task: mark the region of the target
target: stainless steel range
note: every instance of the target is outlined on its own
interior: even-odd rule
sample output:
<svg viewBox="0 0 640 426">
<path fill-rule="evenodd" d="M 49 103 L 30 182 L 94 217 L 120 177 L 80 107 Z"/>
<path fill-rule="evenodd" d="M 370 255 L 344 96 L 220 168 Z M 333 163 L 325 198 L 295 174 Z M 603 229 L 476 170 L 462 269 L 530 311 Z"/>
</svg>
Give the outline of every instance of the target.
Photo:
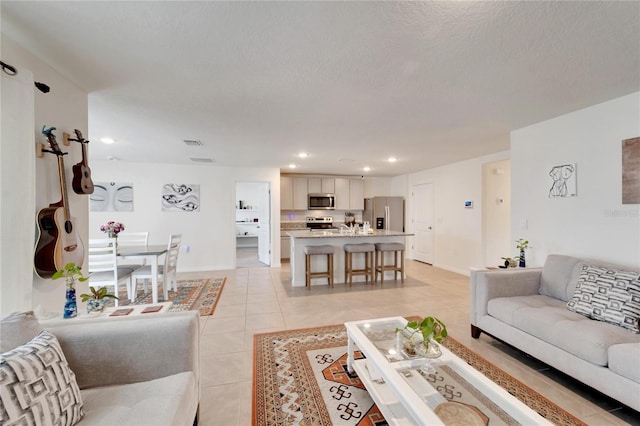
<svg viewBox="0 0 640 426">
<path fill-rule="evenodd" d="M 330 216 L 321 216 L 319 217 L 306 217 L 306 224 L 307 228 L 311 230 L 316 229 L 333 229 L 333 218 Z"/>
</svg>

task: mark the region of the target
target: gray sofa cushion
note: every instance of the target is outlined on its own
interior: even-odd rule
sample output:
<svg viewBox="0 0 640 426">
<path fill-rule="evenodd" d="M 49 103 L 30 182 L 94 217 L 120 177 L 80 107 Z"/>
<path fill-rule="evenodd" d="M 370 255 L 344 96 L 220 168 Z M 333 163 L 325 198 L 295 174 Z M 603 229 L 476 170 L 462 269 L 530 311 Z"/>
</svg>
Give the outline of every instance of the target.
<svg viewBox="0 0 640 426">
<path fill-rule="evenodd" d="M 162 378 L 144 382 L 93 388 L 81 391 L 84 402 L 84 408 L 86 415 L 81 425 L 103 425 L 107 426 L 116 425 L 152 425 L 157 426 L 168 425 L 191 425 L 198 401 L 197 386 L 193 372 L 183 372 Z"/>
<path fill-rule="evenodd" d="M 620 327 L 602 322 L 589 319 L 579 314 L 567 310 L 564 302 L 547 296 L 539 295 L 532 296 L 520 296 L 491 299 L 488 304 L 488 311 L 489 315 L 540 339 L 594 364 L 604 366 L 608 365 L 608 350 L 611 345 L 621 343 L 640 342 L 640 335 L 631 333 Z"/>
<path fill-rule="evenodd" d="M 548 296 L 567 302 L 573 295 L 582 264 L 581 259 L 569 256 L 553 254 L 547 257 L 542 272 L 541 279 L 540 294 Z"/>
<path fill-rule="evenodd" d="M 28 342 L 41 332 L 42 328 L 33 311 L 28 311 L 24 312 L 14 312 L 4 317 L 0 318 L 0 353 L 4 353 Z"/>
<path fill-rule="evenodd" d="M 609 349 L 609 369 L 614 372 L 638 383 L 640 383 L 640 342 L 631 343 L 612 345 Z"/>
</svg>

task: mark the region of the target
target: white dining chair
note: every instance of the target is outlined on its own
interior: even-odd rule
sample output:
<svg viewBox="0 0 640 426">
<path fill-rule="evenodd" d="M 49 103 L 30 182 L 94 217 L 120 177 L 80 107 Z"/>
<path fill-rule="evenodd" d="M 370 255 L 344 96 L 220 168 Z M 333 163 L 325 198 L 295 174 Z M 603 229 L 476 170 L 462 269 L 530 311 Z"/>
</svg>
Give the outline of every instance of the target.
<svg viewBox="0 0 640 426">
<path fill-rule="evenodd" d="M 168 292 L 170 288 L 177 292 L 177 280 L 176 276 L 177 268 L 177 264 L 181 241 L 182 237 L 181 234 L 171 234 L 165 256 L 165 260 L 163 265 L 159 265 L 157 273 L 159 281 L 161 279 L 163 283 L 163 289 L 164 301 L 168 301 Z M 144 292 L 147 292 L 147 281 L 152 278 L 150 265 L 146 265 L 135 270 L 132 275 L 131 293 L 134 298 L 137 291 L 137 279 L 144 279 Z"/>
<path fill-rule="evenodd" d="M 123 232 L 118 235 L 118 245 L 123 246 L 145 246 L 148 244 L 148 240 L 149 232 Z"/>
<path fill-rule="evenodd" d="M 89 285 L 93 287 L 101 287 L 112 286 L 114 289 L 114 295 L 119 296 L 119 291 L 118 286 L 120 282 L 125 281 L 125 285 L 127 292 L 127 297 L 131 298 L 131 282 L 132 273 L 135 269 L 134 267 L 118 266 L 117 261 L 116 244 L 113 238 L 105 239 L 89 239 L 88 254 Z M 115 299 L 115 305 L 118 306 L 118 299 Z"/>
<path fill-rule="evenodd" d="M 149 232 L 124 232 L 119 234 L 118 239 L 118 246 L 122 247 L 139 246 L 148 246 L 148 240 Z M 118 256 L 118 265 L 125 267 L 130 267 L 136 269 L 139 267 L 146 265 L 146 260 L 137 258 L 138 262 L 135 262 L 131 259 L 125 256 Z"/>
</svg>

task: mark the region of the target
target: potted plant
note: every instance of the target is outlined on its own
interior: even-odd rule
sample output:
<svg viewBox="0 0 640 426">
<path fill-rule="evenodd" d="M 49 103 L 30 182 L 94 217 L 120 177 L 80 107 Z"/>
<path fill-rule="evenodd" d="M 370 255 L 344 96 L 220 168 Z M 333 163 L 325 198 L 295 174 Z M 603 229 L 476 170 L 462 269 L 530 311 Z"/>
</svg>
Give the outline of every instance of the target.
<svg viewBox="0 0 640 426">
<path fill-rule="evenodd" d="M 526 267 L 525 254 L 525 250 L 529 247 L 529 243 L 528 240 L 525 240 L 521 238 L 517 240 L 516 241 L 516 248 L 520 250 L 519 259 L 519 267 Z"/>
<path fill-rule="evenodd" d="M 504 260 L 504 266 L 500 266 L 500 268 L 508 268 L 510 267 L 515 268 L 518 264 L 521 258 L 517 257 L 512 257 L 514 258 L 508 257 L 501 257 L 502 260 Z"/>
<path fill-rule="evenodd" d="M 106 287 L 100 287 L 97 289 L 90 285 L 90 294 L 85 293 L 80 295 L 82 301 L 87 303 L 87 312 L 91 314 L 92 313 L 100 313 L 104 311 L 107 298 L 118 299 L 118 297 L 112 294 L 109 294 Z"/>
<path fill-rule="evenodd" d="M 421 321 L 409 321 L 404 328 L 395 330 L 404 339 L 403 346 L 408 355 L 412 355 L 413 352 L 426 357 L 434 358 L 440 356 L 441 352 L 437 344 L 448 335 L 446 326 L 442 321 L 437 318 L 428 316 Z"/>
<path fill-rule="evenodd" d="M 54 280 L 65 277 L 66 282 L 65 303 L 63 317 L 66 318 L 72 318 L 77 316 L 77 306 L 75 285 L 75 281 L 86 281 L 88 278 L 83 275 L 81 268 L 72 262 L 66 264 L 64 268 L 56 271 L 52 276 L 53 281 Z"/>
</svg>

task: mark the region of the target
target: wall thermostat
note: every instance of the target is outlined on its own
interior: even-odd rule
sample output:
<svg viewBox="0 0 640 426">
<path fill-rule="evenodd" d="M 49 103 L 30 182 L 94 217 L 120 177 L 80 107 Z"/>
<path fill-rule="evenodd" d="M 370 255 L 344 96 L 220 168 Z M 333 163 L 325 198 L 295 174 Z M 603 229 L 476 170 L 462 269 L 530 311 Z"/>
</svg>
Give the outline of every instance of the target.
<svg viewBox="0 0 640 426">
<path fill-rule="evenodd" d="M 472 208 L 473 206 L 473 201 L 469 200 L 466 200 L 464 203 L 465 208 Z"/>
</svg>

